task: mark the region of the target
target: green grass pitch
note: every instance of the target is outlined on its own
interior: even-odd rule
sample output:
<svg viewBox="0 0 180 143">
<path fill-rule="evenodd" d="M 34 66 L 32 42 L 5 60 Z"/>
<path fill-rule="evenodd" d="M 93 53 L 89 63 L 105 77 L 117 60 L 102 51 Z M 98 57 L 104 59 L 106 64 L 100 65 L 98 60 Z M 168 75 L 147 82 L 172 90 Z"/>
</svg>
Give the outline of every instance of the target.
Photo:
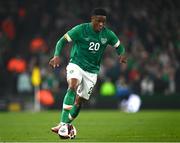
<svg viewBox="0 0 180 143">
<path fill-rule="evenodd" d="M 77 130 L 77 137 L 72 140 L 68 140 L 68 142 L 130 142 L 134 141 L 139 142 L 173 142 L 180 141 L 180 110 L 173 111 L 167 110 L 143 110 L 135 114 L 129 114 L 121 112 L 117 110 L 82 110 L 79 117 L 73 123 Z M 49 111 L 45 112 L 34 113 L 26 112 L 13 113 L 9 112 L 0 112 L 0 142 L 38 142 L 67 142 L 67 140 L 62 140 L 56 135 L 50 131 L 50 128 L 55 125 L 58 121 L 59 115 L 59 111 Z"/>
</svg>

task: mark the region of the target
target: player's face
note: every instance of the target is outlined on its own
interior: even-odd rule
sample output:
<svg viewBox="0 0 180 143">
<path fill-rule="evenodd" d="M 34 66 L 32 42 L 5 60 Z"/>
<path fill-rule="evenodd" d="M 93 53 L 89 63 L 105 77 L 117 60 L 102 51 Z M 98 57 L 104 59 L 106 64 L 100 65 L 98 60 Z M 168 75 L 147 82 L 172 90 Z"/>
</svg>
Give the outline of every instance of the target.
<svg viewBox="0 0 180 143">
<path fill-rule="evenodd" d="M 98 32 L 102 30 L 104 28 L 106 20 L 106 16 L 92 16 L 91 19 L 93 26 L 94 30 Z"/>
</svg>

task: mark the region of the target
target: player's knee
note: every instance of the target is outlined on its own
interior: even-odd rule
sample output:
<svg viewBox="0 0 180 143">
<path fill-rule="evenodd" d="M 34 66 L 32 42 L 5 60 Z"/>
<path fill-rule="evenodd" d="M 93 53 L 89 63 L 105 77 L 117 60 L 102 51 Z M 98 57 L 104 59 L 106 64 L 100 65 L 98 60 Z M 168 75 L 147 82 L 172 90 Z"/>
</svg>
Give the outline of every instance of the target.
<svg viewBox="0 0 180 143">
<path fill-rule="evenodd" d="M 72 80 L 68 81 L 68 89 L 70 89 L 74 91 L 76 91 L 78 84 L 78 80 L 74 79 L 70 79 Z"/>
<path fill-rule="evenodd" d="M 74 91 L 75 93 L 77 88 L 77 87 L 73 85 L 69 85 L 68 88 L 69 89 Z"/>
</svg>

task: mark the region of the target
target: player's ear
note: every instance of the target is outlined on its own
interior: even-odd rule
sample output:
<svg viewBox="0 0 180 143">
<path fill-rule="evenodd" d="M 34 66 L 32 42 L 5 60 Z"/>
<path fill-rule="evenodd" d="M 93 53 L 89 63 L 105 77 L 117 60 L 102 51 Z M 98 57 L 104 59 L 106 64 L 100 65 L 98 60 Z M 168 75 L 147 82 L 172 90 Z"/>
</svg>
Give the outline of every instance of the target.
<svg viewBox="0 0 180 143">
<path fill-rule="evenodd" d="M 91 22 L 93 22 L 95 18 L 94 16 L 91 16 Z"/>
</svg>

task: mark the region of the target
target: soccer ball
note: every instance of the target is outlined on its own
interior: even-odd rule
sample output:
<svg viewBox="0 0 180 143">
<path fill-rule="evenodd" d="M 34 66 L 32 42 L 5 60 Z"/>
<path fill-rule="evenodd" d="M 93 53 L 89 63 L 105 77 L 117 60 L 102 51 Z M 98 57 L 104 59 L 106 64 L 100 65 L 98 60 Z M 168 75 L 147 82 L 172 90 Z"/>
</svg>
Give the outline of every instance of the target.
<svg viewBox="0 0 180 143">
<path fill-rule="evenodd" d="M 71 124 L 65 124 L 63 125 L 62 125 L 58 131 L 58 134 L 61 139 L 74 139 L 77 134 L 76 128 Z"/>
<path fill-rule="evenodd" d="M 120 106 L 122 110 L 123 111 L 129 113 L 135 113 L 139 111 L 141 104 L 141 100 L 139 96 L 135 94 L 131 94 L 128 99 L 129 100 L 122 100 L 120 104 Z"/>
</svg>

